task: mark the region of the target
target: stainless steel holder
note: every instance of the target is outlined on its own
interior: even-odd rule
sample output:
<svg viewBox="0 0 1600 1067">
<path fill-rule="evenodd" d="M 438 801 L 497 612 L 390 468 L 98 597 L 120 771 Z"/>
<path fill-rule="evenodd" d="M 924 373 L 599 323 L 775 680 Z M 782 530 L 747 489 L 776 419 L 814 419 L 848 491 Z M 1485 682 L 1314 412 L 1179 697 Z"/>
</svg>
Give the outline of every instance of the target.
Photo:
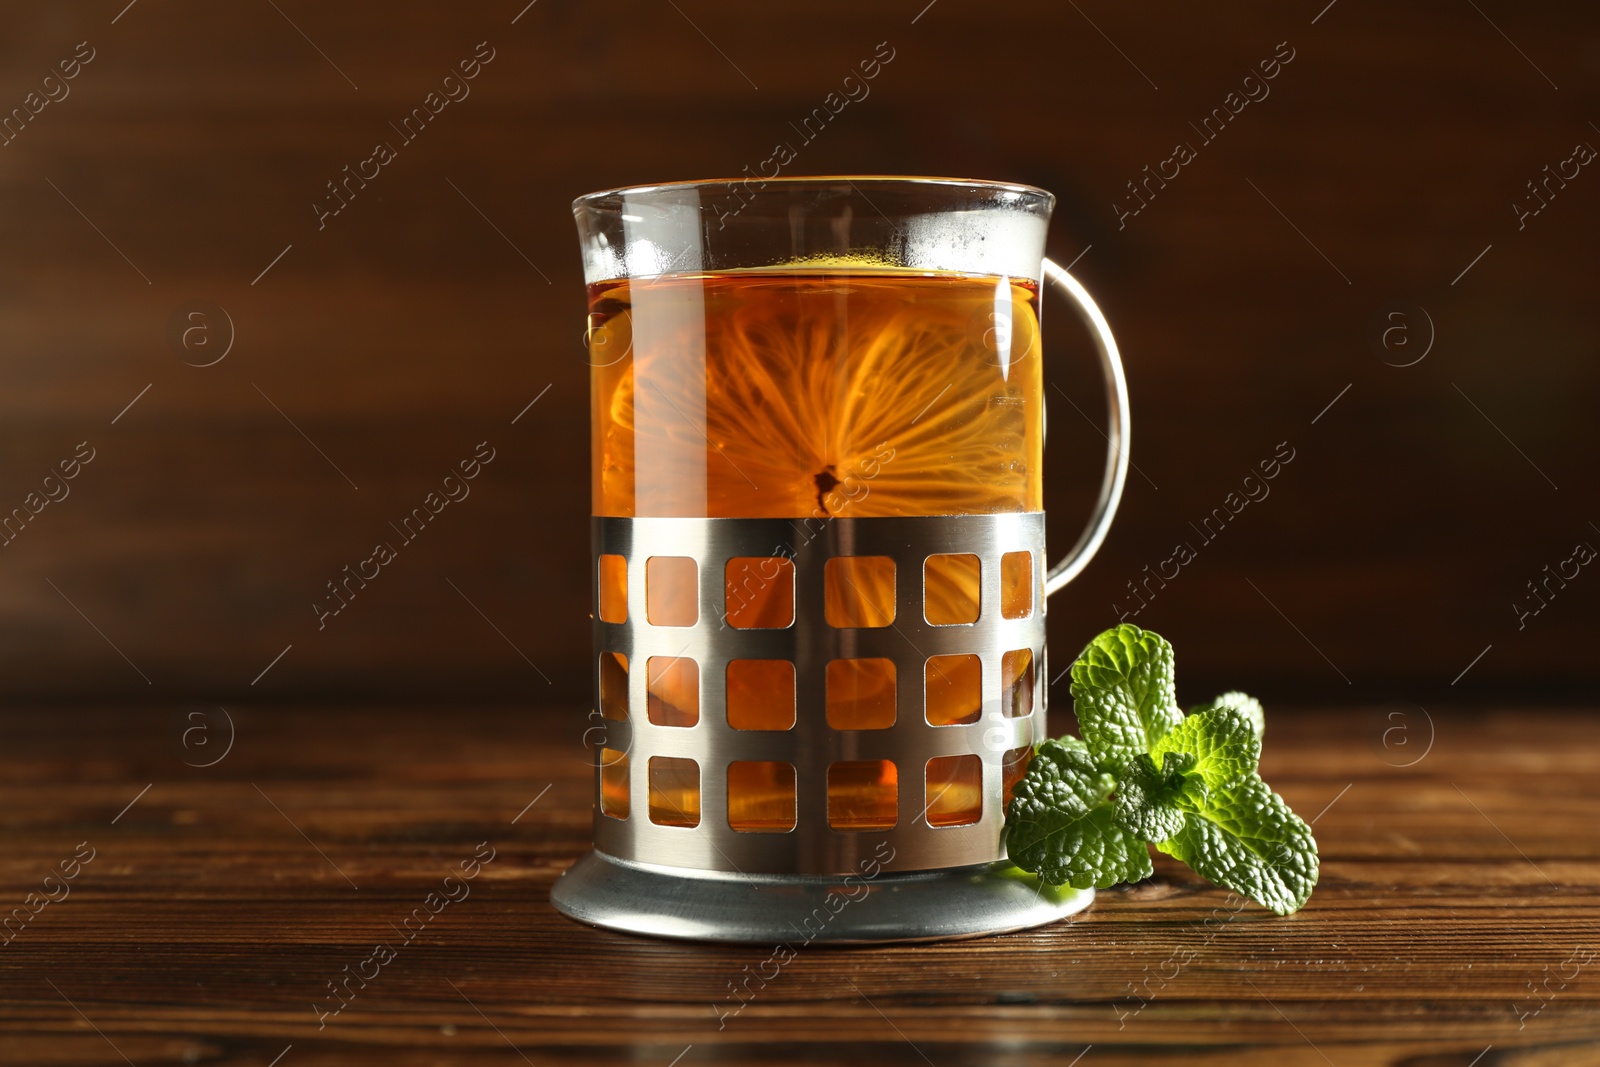
<svg viewBox="0 0 1600 1067">
<path fill-rule="evenodd" d="M 626 581 L 625 618 L 595 622 L 595 644 L 615 698 L 619 656 L 627 661 L 625 713 L 613 708 L 596 743 L 596 850 L 576 862 L 551 890 L 554 906 L 575 919 L 623 931 L 700 940 L 773 943 L 927 940 L 1004 932 L 1047 923 L 1087 907 L 1094 892 L 1050 889 L 1005 862 L 1001 834 L 1007 759 L 1045 735 L 1045 598 L 1079 574 L 1102 545 L 1120 500 L 1129 467 L 1129 400 L 1118 349 L 1104 316 L 1079 281 L 1047 258 L 1042 278 L 1069 298 L 1092 337 L 1106 389 L 1108 449 L 1098 501 L 1073 549 L 1047 570 L 1043 513 L 815 520 L 604 518 L 594 519 L 592 579 L 599 589 L 602 559 Z M 723 577 L 729 558 L 782 559 L 793 569 L 795 623 L 775 630 L 728 627 Z M 794 724 L 784 730 L 739 730 L 728 724 L 725 677 L 729 660 L 786 660 L 795 670 Z M 879 729 L 834 729 L 827 721 L 827 669 L 834 660 L 871 657 L 893 662 L 896 682 L 893 722 Z M 895 567 L 893 623 L 875 628 L 827 623 L 824 588 L 830 559 L 887 556 Z M 898 786 L 892 827 L 844 830 L 829 823 L 828 774 L 833 764 L 866 760 L 894 762 Z M 753 761 L 793 766 L 794 824 L 778 832 L 733 829 L 727 822 L 728 766 Z M 981 662 L 981 714 L 977 722 L 933 725 L 925 717 L 924 677 L 929 657 L 974 654 Z M 924 567 L 930 554 L 977 555 L 981 589 L 975 622 L 933 626 L 923 612 Z M 969 823 L 933 826 L 928 817 L 927 760 L 979 759 L 982 803 Z M 651 556 L 692 560 L 698 585 L 698 615 L 688 627 L 650 623 L 646 574 Z M 691 727 L 650 722 L 648 661 L 693 658 L 699 677 L 697 720 Z M 650 818 L 651 760 L 690 760 L 698 771 L 696 825 L 663 825 Z M 1002 607 L 1001 572 L 1016 553 L 1028 553 L 1030 610 L 1011 619 Z M 1027 650 L 1034 673 L 1028 707 L 1000 685 L 1007 654 Z M 603 783 L 609 778 L 617 803 L 608 814 Z"/>
<path fill-rule="evenodd" d="M 1006 863 L 1002 841 L 1004 776 L 1045 732 L 1045 524 L 1042 512 L 992 515 L 796 520 L 672 518 L 595 518 L 593 579 L 626 577 L 626 619 L 594 622 L 605 729 L 594 740 L 596 771 L 596 852 L 580 860 L 555 886 L 551 899 L 565 915 L 601 926 L 660 936 L 739 942 L 849 942 L 946 938 L 1015 930 L 1051 921 L 1087 906 L 1093 892 L 1049 890 Z M 726 679 L 730 661 L 753 661 L 793 665 L 793 724 L 786 729 L 738 729 L 728 720 Z M 829 664 L 853 659 L 892 663 L 893 713 L 879 729 L 837 729 L 828 721 Z M 792 767 L 793 823 L 788 828 L 736 829 L 728 819 L 731 764 Z M 894 796 L 883 800 L 886 825 L 842 829 L 830 806 L 830 775 L 836 768 L 877 761 L 893 764 Z M 835 626 L 827 610 L 827 584 L 850 574 L 828 564 L 865 557 L 893 569 L 893 605 L 874 604 L 876 626 Z M 760 560 L 762 581 L 792 582 L 793 618 L 782 628 L 744 628 L 729 624 L 738 606 L 727 602 L 730 561 L 745 574 Z M 944 554 L 978 567 L 974 621 L 935 626 L 924 611 L 928 558 Z M 965 722 L 929 723 L 927 686 L 939 680 L 941 657 L 977 657 L 982 697 Z M 654 624 L 646 572 L 651 560 L 672 562 L 681 581 L 692 561 L 699 610 L 688 625 Z M 698 671 L 698 698 L 691 726 L 652 721 L 652 660 Z M 930 822 L 951 766 L 982 767 L 979 804 Z M 679 784 L 698 771 L 696 819 L 652 783 L 668 760 Z"/>
</svg>

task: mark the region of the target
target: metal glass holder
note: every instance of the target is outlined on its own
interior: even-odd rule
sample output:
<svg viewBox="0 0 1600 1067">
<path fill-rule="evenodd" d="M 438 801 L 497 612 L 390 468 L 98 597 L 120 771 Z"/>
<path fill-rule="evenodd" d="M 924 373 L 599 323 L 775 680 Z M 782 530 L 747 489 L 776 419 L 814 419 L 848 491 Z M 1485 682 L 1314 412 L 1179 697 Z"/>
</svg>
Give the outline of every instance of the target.
<svg viewBox="0 0 1600 1067">
<path fill-rule="evenodd" d="M 551 891 L 555 907 L 575 919 L 610 928 L 667 937 L 743 942 L 928 940 L 1016 930 L 1052 921 L 1088 906 L 1093 891 L 1051 890 L 1006 862 L 1002 836 L 1005 777 L 1045 731 L 1045 524 L 1042 512 L 986 515 L 821 519 L 595 518 L 592 570 L 604 607 L 606 565 L 626 584 L 625 618 L 594 623 L 605 735 L 596 742 L 596 850 L 569 870 Z M 781 729 L 739 729 L 729 721 L 726 680 L 730 661 L 790 663 L 794 680 L 793 724 Z M 829 664 L 862 658 L 892 663 L 893 718 L 867 730 L 829 724 Z M 743 762 L 792 768 L 794 824 L 786 828 L 736 829 L 729 821 L 730 766 Z M 828 609 L 829 562 L 863 557 L 893 565 L 893 605 L 876 605 L 878 626 L 835 626 Z M 927 621 L 925 574 L 930 556 L 977 557 L 978 593 L 973 621 L 941 626 Z M 740 593 L 730 561 L 787 560 L 762 580 L 792 582 L 792 621 L 779 628 L 732 626 Z M 977 657 L 982 692 L 973 712 L 945 725 L 929 722 L 929 688 L 943 657 Z M 838 817 L 830 777 L 838 766 L 874 764 L 891 785 L 878 826 Z M 655 721 L 650 662 L 693 663 L 699 689 L 691 726 Z M 681 577 L 693 565 L 698 611 L 686 625 L 658 625 L 647 578 L 652 561 L 671 560 Z M 933 766 L 951 766 L 979 769 L 978 805 L 929 821 L 942 797 Z M 694 781 L 693 818 L 654 781 L 669 760 L 679 783 Z"/>
</svg>

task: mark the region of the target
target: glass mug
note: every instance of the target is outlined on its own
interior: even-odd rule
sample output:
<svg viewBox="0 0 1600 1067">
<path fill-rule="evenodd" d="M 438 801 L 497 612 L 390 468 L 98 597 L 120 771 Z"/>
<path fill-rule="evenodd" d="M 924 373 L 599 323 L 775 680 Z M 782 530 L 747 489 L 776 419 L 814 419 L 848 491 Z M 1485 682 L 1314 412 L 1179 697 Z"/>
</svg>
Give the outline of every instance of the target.
<svg viewBox="0 0 1600 1067">
<path fill-rule="evenodd" d="M 597 192 L 574 202 L 588 286 L 597 708 L 595 850 L 568 870 L 551 894 L 558 909 L 587 923 L 660 936 L 737 941 L 875 941 L 965 936 L 1037 925 L 1087 905 L 1091 892 L 1046 890 L 1004 862 L 1003 809 L 1045 727 L 1045 598 L 1081 571 L 1105 539 L 1127 472 L 1128 400 L 1120 360 L 1106 321 L 1080 284 L 1043 254 L 1053 195 L 1025 185 L 927 178 L 820 177 L 674 183 Z M 1064 559 L 1046 568 L 1042 467 L 1045 426 L 1039 307 L 1042 280 L 1068 295 L 1095 337 L 1111 412 L 1101 497 L 1085 531 Z"/>
</svg>

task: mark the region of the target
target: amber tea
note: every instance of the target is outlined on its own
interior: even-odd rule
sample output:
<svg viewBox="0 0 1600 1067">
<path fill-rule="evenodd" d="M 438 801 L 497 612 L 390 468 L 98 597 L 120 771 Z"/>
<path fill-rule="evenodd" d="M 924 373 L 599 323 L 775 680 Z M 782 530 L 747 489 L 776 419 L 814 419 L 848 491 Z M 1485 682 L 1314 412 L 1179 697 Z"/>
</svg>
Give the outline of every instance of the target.
<svg viewBox="0 0 1600 1067">
<path fill-rule="evenodd" d="M 607 516 L 774 517 L 931 515 L 1040 510 L 1041 392 L 1036 284 L 1030 280 L 879 270 L 842 270 L 744 271 L 598 283 L 589 287 L 594 514 Z"/>
<path fill-rule="evenodd" d="M 604 516 L 794 518 L 814 525 L 837 517 L 924 516 L 1041 510 L 1042 401 L 1036 283 L 1025 279 L 877 269 L 810 268 L 750 270 L 603 282 L 589 287 L 594 514 Z M 878 729 L 894 721 L 892 662 L 866 659 L 834 661 L 827 680 L 829 725 L 837 729 Z M 727 676 L 729 724 L 742 729 L 787 729 L 793 722 L 793 679 L 733 663 Z M 752 563 L 726 574 L 728 626 L 784 626 L 793 618 L 792 592 Z M 895 825 L 896 812 L 882 801 L 892 763 L 839 766 L 833 823 L 863 829 Z M 981 706 L 977 656 L 931 659 L 926 680 L 930 723 L 976 722 Z M 865 567 L 826 587 L 829 620 L 840 625 L 885 626 L 894 601 L 893 578 Z M 929 622 L 964 622 L 976 617 L 977 557 L 953 555 L 928 560 Z M 665 725 L 693 725 L 699 677 L 679 661 L 656 658 L 648 666 L 649 719 Z M 928 820 L 960 822 L 978 801 L 980 769 L 975 759 L 929 774 Z M 692 624 L 697 610 L 693 575 L 681 582 L 664 571 L 652 576 L 651 621 Z M 669 764 L 652 791 L 669 809 L 650 813 L 654 820 L 693 826 L 699 818 L 695 790 L 674 788 Z M 754 780 L 737 794 L 748 799 L 728 815 L 735 827 L 766 830 L 793 814 L 764 800 Z M 624 574 L 618 571 L 599 599 L 625 604 Z M 1018 664 L 1004 683 L 1010 688 L 1032 677 L 1031 664 Z M 626 796 L 626 772 L 601 776 L 612 792 Z M 855 778 L 876 802 L 850 806 Z M 793 774 L 787 764 L 773 764 L 771 774 Z M 792 779 L 772 786 L 792 794 Z"/>
</svg>

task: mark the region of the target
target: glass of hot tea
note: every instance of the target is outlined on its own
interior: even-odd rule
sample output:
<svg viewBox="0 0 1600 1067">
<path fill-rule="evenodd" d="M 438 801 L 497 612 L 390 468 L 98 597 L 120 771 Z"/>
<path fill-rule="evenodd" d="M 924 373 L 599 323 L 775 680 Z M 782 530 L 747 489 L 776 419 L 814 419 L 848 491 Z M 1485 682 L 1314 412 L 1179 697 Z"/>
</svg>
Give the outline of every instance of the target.
<svg viewBox="0 0 1600 1067">
<path fill-rule="evenodd" d="M 1093 892 L 1046 889 L 1004 862 L 1003 809 L 1045 727 L 1045 598 L 1081 571 L 1106 537 L 1127 471 L 1128 401 L 1117 351 L 1105 320 L 1078 282 L 1043 255 L 1053 196 L 1037 188 L 992 182 L 892 177 L 824 177 L 675 183 L 596 192 L 575 201 L 587 287 L 590 368 L 596 724 L 588 733 L 595 771 L 595 846 L 552 891 L 557 908 L 584 922 L 658 936 L 771 943 L 911 940 L 973 935 L 1038 925 L 1087 905 Z M 1039 307 L 1043 281 L 1069 296 L 1094 338 L 1107 383 L 1109 447 L 1099 501 L 1077 545 L 1052 567 L 1045 552 L 1042 466 L 1046 422 Z"/>
</svg>

